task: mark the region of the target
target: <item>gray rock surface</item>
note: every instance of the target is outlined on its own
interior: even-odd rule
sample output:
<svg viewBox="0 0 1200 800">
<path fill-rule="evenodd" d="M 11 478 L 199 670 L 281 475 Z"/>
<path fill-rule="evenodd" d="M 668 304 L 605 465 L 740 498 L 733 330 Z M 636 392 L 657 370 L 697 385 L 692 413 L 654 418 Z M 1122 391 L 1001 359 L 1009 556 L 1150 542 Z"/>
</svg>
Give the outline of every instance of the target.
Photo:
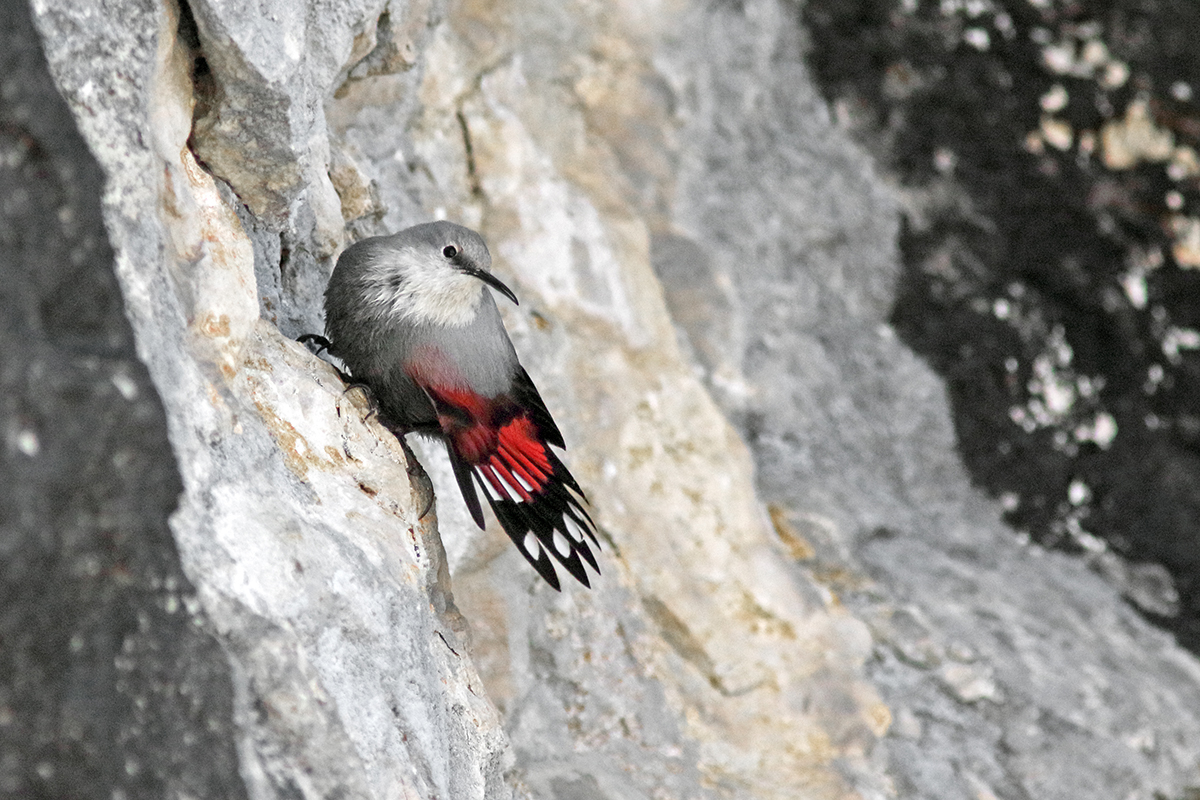
<svg viewBox="0 0 1200 800">
<path fill-rule="evenodd" d="M 1137 616 L 1082 560 L 1028 546 L 997 522 L 1001 511 L 969 486 L 956 456 L 943 387 L 885 326 L 895 265 L 896 202 L 870 173 L 870 164 L 839 135 L 799 63 L 801 41 L 791 18 L 765 4 L 753 4 L 762 15 L 719 12 L 706 21 L 735 52 L 760 54 L 750 70 L 737 70 L 727 61 L 677 50 L 673 71 L 708 89 L 705 103 L 685 103 L 685 138 L 696 150 L 681 171 L 673 222 L 706 257 L 714 274 L 737 289 L 732 322 L 745 339 L 739 353 L 724 356 L 743 370 L 742 394 L 722 390 L 719 368 L 707 366 L 716 395 L 752 445 L 762 499 L 774 505 L 781 532 L 809 542 L 802 563 L 870 625 L 876 648 L 865 670 L 892 710 L 894 725 L 876 752 L 896 794 L 924 798 L 1073 798 L 1177 796 L 1199 780 L 1200 674 L 1195 659 Z M 667 295 L 696 292 L 695 282 L 671 280 L 678 267 L 667 267 Z M 745 114 L 748 97 L 768 113 Z M 725 291 L 714 291 L 714 309 L 727 304 Z"/>
<path fill-rule="evenodd" d="M 240 774 L 251 796 L 364 797 L 506 797 L 520 794 L 506 775 L 512 760 L 497 716 L 463 652 L 460 620 L 445 588 L 445 567 L 433 517 L 418 520 L 430 490 L 408 472 L 409 455 L 374 422 L 366 423 L 362 399 L 346 394 L 332 371 L 259 317 L 254 258 L 273 249 L 250 241 L 229 195 L 199 166 L 188 147 L 195 96 L 186 20 L 173 5 L 129 4 L 114 9 L 97 5 L 34 8 L 50 67 L 107 179 L 101 202 L 121 286 L 141 357 L 161 394 L 184 489 L 171 523 L 181 561 L 228 660 Z M 310 253 L 324 253 L 318 214 L 302 196 L 286 234 L 307 237 Z M 265 219 L 258 236 L 279 240 L 281 233 Z M 297 163 L 322 146 L 305 138 Z M 324 96 L 328 87 L 308 84 L 312 96 Z"/>
<path fill-rule="evenodd" d="M 1200 668 L 1128 609 L 1113 590 L 1078 561 L 1022 545 L 966 482 L 954 451 L 942 387 L 885 327 L 895 270 L 896 200 L 830 120 L 803 67 L 803 35 L 792 7 L 770 0 L 730 4 L 599 5 L 555 1 L 271 4 L 114 2 L 55 5 L 37 0 L 32 7 L 51 71 L 105 177 L 100 204 L 138 354 L 159 394 L 182 491 L 170 530 L 155 552 L 176 569 L 190 634 L 168 642 L 197 656 L 168 675 L 204 688 L 195 714 L 226 760 L 155 750 L 142 774 L 182 776 L 177 788 L 130 789 L 127 796 L 469 798 L 1182 797 L 1200 762 Z M 436 514 L 425 512 L 431 488 L 411 451 L 372 422 L 360 397 L 288 337 L 320 327 L 320 292 L 337 253 L 350 240 L 444 215 L 483 231 L 500 274 L 523 298 L 505 317 L 523 359 L 566 433 L 572 468 L 589 491 L 606 543 L 597 588 L 549 591 L 494 528 L 481 533 L 468 521 L 435 446 L 416 445 L 437 489 Z M 24 427 L 10 428 L 8 459 L 33 458 Z M 64 696 L 59 683 L 41 682 L 50 709 Z M 150 699 L 141 706 L 167 718 L 172 707 Z M 28 783 L 27 765 L 0 774 Z M 108 720 L 103 700 L 86 713 Z"/>
<path fill-rule="evenodd" d="M 899 797 L 1170 797 L 1200 784 L 1200 665 L 1163 633 L 1148 626 L 1083 560 L 1025 545 L 999 522 L 1000 509 L 969 486 L 956 455 L 943 387 L 885 326 L 896 267 L 896 200 L 834 126 L 800 63 L 802 40 L 792 17 L 768 3 L 754 3 L 742 14 L 721 10 L 703 21 L 744 64 L 746 52 L 759 54 L 745 70 L 714 56 L 723 46 L 674 49 L 667 72 L 681 76 L 677 96 L 704 99 L 682 105 L 683 139 L 693 144 L 675 196 L 672 236 L 685 235 L 715 274 L 712 309 L 729 305 L 721 282 L 735 286 L 731 326 L 741 331 L 742 346 L 716 365 L 704 364 L 716 395 L 752 446 L 762 498 L 773 505 L 781 534 L 805 539 L 801 563 L 870 625 L 875 645 L 865 671 L 892 711 L 893 726 L 875 753 Z M 661 270 L 669 297 L 698 290 L 669 263 Z M 728 391 L 719 376 L 740 367 L 740 393 Z M 703 342 L 709 328 L 688 333 Z"/>
</svg>

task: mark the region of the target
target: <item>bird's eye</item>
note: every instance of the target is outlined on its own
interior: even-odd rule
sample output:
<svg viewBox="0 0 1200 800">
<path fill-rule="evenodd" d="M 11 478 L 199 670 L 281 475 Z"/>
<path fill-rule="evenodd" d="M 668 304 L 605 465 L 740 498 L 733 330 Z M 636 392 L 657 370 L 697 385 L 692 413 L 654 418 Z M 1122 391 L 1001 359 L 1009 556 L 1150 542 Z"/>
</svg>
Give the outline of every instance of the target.
<svg viewBox="0 0 1200 800">
<path fill-rule="evenodd" d="M 447 245 L 442 252 L 444 257 L 451 259 L 457 255 L 459 251 L 457 247 L 453 245 Z"/>
</svg>

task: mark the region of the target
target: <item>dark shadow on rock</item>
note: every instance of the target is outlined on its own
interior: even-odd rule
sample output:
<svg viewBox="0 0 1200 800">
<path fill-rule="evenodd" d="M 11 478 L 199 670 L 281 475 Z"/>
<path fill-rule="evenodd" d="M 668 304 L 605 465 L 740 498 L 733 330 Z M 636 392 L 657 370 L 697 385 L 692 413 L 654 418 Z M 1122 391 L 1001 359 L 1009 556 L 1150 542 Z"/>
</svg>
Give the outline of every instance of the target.
<svg viewBox="0 0 1200 800">
<path fill-rule="evenodd" d="M 102 175 L 77 132 L 71 114 L 51 82 L 25 0 L 0 0 L 0 291 L 4 349 L 0 362 L 0 637 L 0 796 L 37 798 L 237 798 L 247 796 L 238 769 L 229 662 L 205 626 L 167 524 L 181 489 L 160 400 L 135 350 L 101 216 Z"/>
<path fill-rule="evenodd" d="M 1177 344 L 1200 328 L 1200 270 L 1178 231 L 1182 219 L 1196 216 L 1200 193 L 1183 151 L 1121 163 L 1105 134 L 1144 104 L 1154 129 L 1194 155 L 1200 143 L 1200 51 L 1200 8 L 1190 1 L 1035 4 L 1017 0 L 998 2 L 974 16 L 964 8 L 944 14 L 937 2 L 813 0 L 804 10 L 812 36 L 810 62 L 826 99 L 906 191 L 906 221 L 901 238 L 904 265 L 892 322 L 903 339 L 946 379 L 961 453 L 974 481 L 1005 502 L 1009 521 L 1045 544 L 1092 553 L 1102 547 L 1134 563 L 1161 563 L 1175 580 L 1147 606 L 1132 587 L 1118 587 L 1193 652 L 1200 652 L 1200 451 L 1200 351 Z"/>
</svg>

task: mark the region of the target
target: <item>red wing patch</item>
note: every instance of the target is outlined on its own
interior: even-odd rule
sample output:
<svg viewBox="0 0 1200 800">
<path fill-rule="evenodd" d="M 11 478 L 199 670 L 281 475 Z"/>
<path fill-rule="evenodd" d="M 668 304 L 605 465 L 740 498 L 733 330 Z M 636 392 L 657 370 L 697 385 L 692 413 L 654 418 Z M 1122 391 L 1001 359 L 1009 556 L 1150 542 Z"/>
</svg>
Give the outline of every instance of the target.
<svg viewBox="0 0 1200 800">
<path fill-rule="evenodd" d="M 493 491 L 488 494 L 494 499 L 505 499 L 515 502 L 530 502 L 544 490 L 553 473 L 545 445 L 537 440 L 534 426 L 526 417 L 516 417 L 499 429 L 495 450 L 484 463 L 477 464 L 476 471 Z"/>
<path fill-rule="evenodd" d="M 528 503 L 543 490 L 554 473 L 546 444 L 540 440 L 536 426 L 524 413 L 513 416 L 497 426 L 493 420 L 496 404 L 468 390 L 454 389 L 426 390 L 434 400 L 440 426 L 457 455 L 481 477 L 490 497 Z"/>
<path fill-rule="evenodd" d="M 425 389 L 434 404 L 464 498 L 481 528 L 483 520 L 469 475 L 473 474 L 506 533 L 533 567 L 555 589 L 560 588 L 554 564 L 555 560 L 584 585 L 589 585 L 585 564 L 600 572 L 588 541 L 599 547 L 594 524 L 583 505 L 586 501 L 575 479 L 550 448 L 539 428 L 526 411 L 507 397 L 488 399 L 466 389 Z M 561 438 L 555 427 L 555 439 Z"/>
</svg>

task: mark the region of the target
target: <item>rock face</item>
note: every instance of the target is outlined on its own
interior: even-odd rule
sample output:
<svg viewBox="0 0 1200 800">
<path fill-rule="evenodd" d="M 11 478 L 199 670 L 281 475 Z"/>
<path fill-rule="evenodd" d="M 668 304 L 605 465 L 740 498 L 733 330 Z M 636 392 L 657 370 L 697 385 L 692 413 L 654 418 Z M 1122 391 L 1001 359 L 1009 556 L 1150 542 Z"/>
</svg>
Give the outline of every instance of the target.
<svg viewBox="0 0 1200 800">
<path fill-rule="evenodd" d="M 32 5 L 49 69 L 105 179 L 99 205 L 142 372 L 114 315 L 114 360 L 103 380 L 157 415 L 147 375 L 160 399 L 174 464 L 152 424 L 136 451 L 153 470 L 130 477 L 122 491 L 161 566 L 132 573 L 171 595 L 126 591 L 138 634 L 114 610 L 89 623 L 110 645 L 85 652 L 101 667 L 133 663 L 135 677 L 77 708 L 70 670 L 28 679 L 30 659 L 5 658 L 0 727 L 13 746 L 0 765 L 5 791 L 52 794 L 74 719 L 104 721 L 112 737 L 78 734 L 108 771 L 73 782 L 87 796 L 466 798 L 1127 797 L 1182 796 L 1200 754 L 1200 668 L 1078 562 L 1021 545 L 967 484 L 955 455 L 942 387 L 885 327 L 895 273 L 896 201 L 830 120 L 803 67 L 802 31 L 791 7 L 782 3 L 624 5 L 537 1 L 233 3 L 118 2 Z M 523 301 L 505 317 L 519 352 L 565 432 L 572 469 L 588 490 L 605 540 L 598 586 L 554 592 L 540 582 L 498 530 L 473 528 L 434 445 L 394 441 L 328 367 L 290 339 L 320 328 L 321 291 L 338 252 L 351 240 L 444 215 L 482 230 L 501 275 Z M 98 478 L 42 444 L 17 407 L 6 407 L 7 459 L 21 471 L 54 470 L 88 486 Z M 48 421 L 80 412 L 59 407 L 5 369 Z M 26 655 L 35 620 L 13 615 L 3 623 Z M 34 608 L 36 571 L 4 576 Z M 60 658 L 77 651 L 65 621 L 47 647 Z M 62 539 L 63 585 L 78 592 L 70 540 Z M 32 554 L 41 512 L 33 505 L 20 519 Z M 176 476 L 183 486 L 168 536 L 162 524 Z M 41 711 L 13 699 L 23 685 L 43 698 Z M 111 767 L 127 742 L 144 757 Z M 94 198 L 95 185 L 75 176 L 70 187 Z M 25 281 L 43 263 L 23 256 Z M 92 579 L 106 593 L 122 578 Z"/>
<path fill-rule="evenodd" d="M 961 453 L 972 480 L 1003 500 L 1007 520 L 1041 543 L 1085 551 L 1123 594 L 1194 653 L 1200 652 L 1200 465 L 1195 397 L 1200 390 L 1200 306 L 1200 237 L 1191 191 L 1200 172 L 1200 131 L 1191 122 L 1200 112 L 1193 86 L 1200 59 L 1192 40 L 1200 25 L 1200 6 L 1183 1 L 1147 6 L 1128 0 L 1088 6 L 1003 0 L 986 10 L 975 4 L 881 4 L 856 0 L 811 0 L 803 11 L 813 44 L 808 57 L 824 96 L 904 189 L 899 247 L 902 263 L 891 320 L 900 338 L 945 377 Z"/>
</svg>

